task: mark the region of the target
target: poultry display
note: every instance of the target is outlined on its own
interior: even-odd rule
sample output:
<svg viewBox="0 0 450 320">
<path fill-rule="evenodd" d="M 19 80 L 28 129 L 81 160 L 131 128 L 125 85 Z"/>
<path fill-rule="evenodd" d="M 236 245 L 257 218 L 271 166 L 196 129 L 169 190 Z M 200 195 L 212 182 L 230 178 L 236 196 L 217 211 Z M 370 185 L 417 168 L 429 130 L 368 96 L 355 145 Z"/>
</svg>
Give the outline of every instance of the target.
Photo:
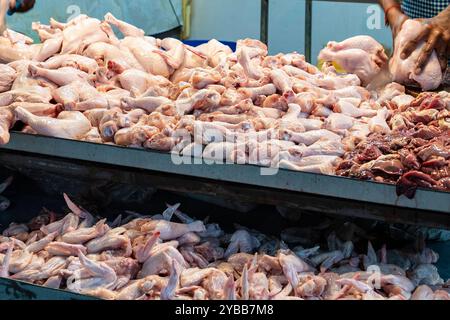
<svg viewBox="0 0 450 320">
<path fill-rule="evenodd" d="M 29 38 L 8 29 L 0 39 L 0 91 L 0 144 L 9 143 L 11 129 L 18 123 L 25 124 L 21 132 L 83 141 L 171 152 L 184 158 L 194 156 L 220 163 L 228 162 L 334 175 L 342 160 L 355 152 L 355 148 L 370 136 L 374 139 L 393 132 L 392 117 L 397 111 L 393 106 L 408 107 L 414 98 L 405 94 L 405 88 L 393 82 L 378 92 L 370 92 L 363 86 L 388 62 L 383 47 L 370 37 L 358 36 L 340 43 L 330 42 L 320 55 L 325 61 L 321 70 L 305 61 L 305 56 L 296 53 L 269 55 L 267 46 L 256 39 L 238 40 L 236 53 L 215 39 L 194 48 L 172 38 L 160 39 L 145 36 L 145 32 L 107 13 L 103 21 L 82 15 L 65 24 L 51 19 L 50 25 L 35 23 L 31 26 L 38 34 L 42 43 L 36 44 Z M 449 97 L 444 92 L 437 97 L 443 98 L 439 117 L 446 123 Z M 339 74 L 333 64 L 334 59 L 354 73 Z M 449 190 L 447 183 L 420 183 L 425 185 Z M 119 38 L 112 28 L 118 28 L 123 37 Z"/>
<path fill-rule="evenodd" d="M 450 300 L 450 288 L 440 276 L 435 265 L 439 257 L 437 253 L 423 245 L 388 250 L 386 244 L 377 252 L 369 241 L 366 254 L 357 254 L 354 235 L 359 232 L 355 225 L 340 227 L 326 235 L 327 250 L 318 242 L 320 231 L 326 227 L 287 230 L 281 234 L 283 241 L 240 226 L 231 234 L 226 234 L 217 224 L 196 220 L 179 210 L 179 204 L 170 206 L 161 214 L 145 216 L 133 213 L 124 218 L 120 215 L 113 221 L 96 217 L 70 200 L 68 196 L 63 195 L 71 212 L 63 217 L 47 210 L 27 223 L 11 223 L 0 238 L 0 276 L 56 289 L 61 289 L 109 300 L 294 300 Z"/>
</svg>

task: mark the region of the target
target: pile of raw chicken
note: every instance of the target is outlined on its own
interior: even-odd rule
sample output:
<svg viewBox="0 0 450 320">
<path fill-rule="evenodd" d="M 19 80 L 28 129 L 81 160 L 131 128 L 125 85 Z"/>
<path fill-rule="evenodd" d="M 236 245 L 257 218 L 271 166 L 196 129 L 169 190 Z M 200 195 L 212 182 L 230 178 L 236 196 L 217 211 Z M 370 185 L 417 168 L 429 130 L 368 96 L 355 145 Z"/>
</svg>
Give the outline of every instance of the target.
<svg viewBox="0 0 450 320">
<path fill-rule="evenodd" d="M 420 146 L 433 148 L 425 158 L 418 156 L 424 162 L 411 165 L 386 163 L 386 156 L 397 160 L 401 155 L 394 152 L 371 155 L 367 160 L 383 162 L 366 164 L 363 158 L 354 159 L 355 167 L 346 162 L 343 168 L 351 167 L 349 176 L 374 177 L 380 181 L 396 182 L 404 171 L 414 171 L 400 180 L 409 185 L 433 187 L 448 190 L 449 145 L 439 143 L 449 132 L 450 95 L 446 92 L 433 96 L 438 102 L 416 109 L 417 100 L 405 93 L 405 88 L 395 83 L 372 93 L 365 88 L 389 61 L 382 46 L 369 36 L 358 36 L 339 43 L 330 42 L 318 57 L 325 62 L 321 70 L 305 61 L 304 56 L 295 53 L 270 56 L 266 45 L 256 40 L 238 40 L 236 52 L 215 40 L 194 48 L 172 38 L 160 39 L 145 36 L 143 31 L 108 14 L 102 21 L 82 15 L 66 24 L 51 20 L 49 25 L 34 23 L 32 27 L 38 34 L 42 43 L 36 44 L 29 38 L 8 29 L 0 39 L 0 67 L 0 144 L 7 144 L 10 138 L 9 130 L 17 123 L 24 123 L 23 132 L 84 141 L 152 149 L 211 159 L 333 175 L 345 156 L 347 160 L 373 141 L 377 144 L 394 131 L 403 134 L 399 127 L 426 140 L 403 148 L 414 156 Z M 411 59 L 401 60 L 397 50 L 391 62 L 391 69 L 397 81 L 419 84 L 425 91 L 437 88 L 443 79 L 435 53 L 420 76 L 412 75 L 409 66 Z M 404 42 L 421 29 L 415 27 L 416 21 L 409 20 L 397 39 Z M 381 167 L 384 175 L 364 173 Z M 341 74 L 335 70 L 336 63 L 349 73 Z M 116 28 L 125 36 L 120 40 L 112 28 Z M 440 171 L 438 175 L 429 174 L 432 170 Z M 423 122 L 421 117 L 424 113 L 428 122 Z"/>
<path fill-rule="evenodd" d="M 0 276 L 36 284 L 55 289 L 63 289 L 104 299 L 162 299 L 203 300 L 208 299 L 245 300 L 270 299 L 341 300 L 346 299 L 435 300 L 450 300 L 450 283 L 441 279 L 435 266 L 439 256 L 430 249 L 422 246 L 420 250 L 388 250 L 384 245 L 377 254 L 369 241 L 367 254 L 357 254 L 352 240 L 341 238 L 339 234 L 351 236 L 354 232 L 330 232 L 327 237 L 328 250 L 321 250 L 320 246 L 305 248 L 298 243 L 313 243 L 318 239 L 319 230 L 315 230 L 313 237 L 306 239 L 301 231 L 286 232 L 281 236 L 289 243 L 297 243 L 291 251 L 286 243 L 241 226 L 232 234 L 225 234 L 217 224 L 195 220 L 179 210 L 179 205 L 171 206 L 160 215 L 144 216 L 131 212 L 124 220 L 121 215 L 111 222 L 97 219 L 88 212 L 75 204 L 64 194 L 70 213 L 59 219 L 55 213 L 47 211 L 26 224 L 11 224 L 0 238 Z M 180 222 L 170 222 L 175 216 Z"/>
</svg>

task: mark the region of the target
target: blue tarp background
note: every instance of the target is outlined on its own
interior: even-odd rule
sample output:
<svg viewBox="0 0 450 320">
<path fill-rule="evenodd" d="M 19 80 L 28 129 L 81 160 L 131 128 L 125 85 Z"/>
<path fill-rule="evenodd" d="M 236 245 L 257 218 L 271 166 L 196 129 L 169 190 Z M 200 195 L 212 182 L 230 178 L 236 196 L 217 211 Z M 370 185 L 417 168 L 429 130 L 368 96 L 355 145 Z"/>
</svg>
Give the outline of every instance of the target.
<svg viewBox="0 0 450 320">
<path fill-rule="evenodd" d="M 50 18 L 52 17 L 61 22 L 65 22 L 80 14 L 86 14 L 90 16 L 102 19 L 107 12 L 111 12 L 118 18 L 124 20 L 137 26 L 146 31 L 148 35 L 160 33 L 176 28 L 182 24 L 182 7 L 181 0 L 143 0 L 133 0 L 131 1 L 121 0 L 37 0 L 34 9 L 24 14 L 17 14 L 7 18 L 7 23 L 9 27 L 16 31 L 30 35 L 37 39 L 36 35 L 31 31 L 31 23 L 34 21 L 39 21 L 44 24 L 48 24 Z"/>
</svg>

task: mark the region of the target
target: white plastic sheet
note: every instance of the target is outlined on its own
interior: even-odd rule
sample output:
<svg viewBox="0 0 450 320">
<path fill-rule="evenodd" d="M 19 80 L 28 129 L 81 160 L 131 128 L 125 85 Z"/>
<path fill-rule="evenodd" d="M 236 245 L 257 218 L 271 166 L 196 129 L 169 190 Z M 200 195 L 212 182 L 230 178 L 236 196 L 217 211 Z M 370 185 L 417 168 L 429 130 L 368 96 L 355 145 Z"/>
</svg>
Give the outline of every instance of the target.
<svg viewBox="0 0 450 320">
<path fill-rule="evenodd" d="M 131 1 L 121 0 L 36 0 L 35 8 L 27 13 L 23 14 L 15 14 L 11 17 L 7 18 L 8 27 L 19 32 L 27 34 L 37 39 L 31 29 L 31 22 L 36 21 L 47 24 L 51 17 L 63 22 L 70 20 L 80 14 L 86 14 L 90 16 L 102 19 L 107 12 L 111 12 L 118 18 L 124 20 L 145 30 L 148 35 L 156 34 L 170 30 L 179 26 L 182 24 L 182 7 L 181 0 L 133 0 Z"/>
</svg>

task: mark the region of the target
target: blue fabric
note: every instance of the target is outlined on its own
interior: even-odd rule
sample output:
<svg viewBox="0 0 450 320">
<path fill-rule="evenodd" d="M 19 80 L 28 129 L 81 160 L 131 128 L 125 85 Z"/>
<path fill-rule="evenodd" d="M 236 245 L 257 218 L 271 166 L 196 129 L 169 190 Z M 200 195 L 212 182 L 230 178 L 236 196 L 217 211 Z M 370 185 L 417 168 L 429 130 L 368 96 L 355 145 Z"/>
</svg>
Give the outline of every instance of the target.
<svg viewBox="0 0 450 320">
<path fill-rule="evenodd" d="M 15 10 L 14 8 L 14 10 L 10 9 L 8 10 L 7 14 L 10 16 L 14 14 L 22 5 L 22 2 L 24 1 L 20 0 L 16 0 Z"/>
<path fill-rule="evenodd" d="M 404 0 L 402 3 L 402 9 L 406 15 L 413 19 L 422 18 L 432 18 L 438 14 L 450 5 L 450 0 Z"/>
<path fill-rule="evenodd" d="M 183 41 L 185 44 L 193 47 L 197 47 L 198 46 L 209 42 L 209 40 L 187 40 Z M 228 46 L 234 51 L 236 51 L 237 43 L 235 42 L 223 41 L 219 41 L 223 44 Z"/>
</svg>

